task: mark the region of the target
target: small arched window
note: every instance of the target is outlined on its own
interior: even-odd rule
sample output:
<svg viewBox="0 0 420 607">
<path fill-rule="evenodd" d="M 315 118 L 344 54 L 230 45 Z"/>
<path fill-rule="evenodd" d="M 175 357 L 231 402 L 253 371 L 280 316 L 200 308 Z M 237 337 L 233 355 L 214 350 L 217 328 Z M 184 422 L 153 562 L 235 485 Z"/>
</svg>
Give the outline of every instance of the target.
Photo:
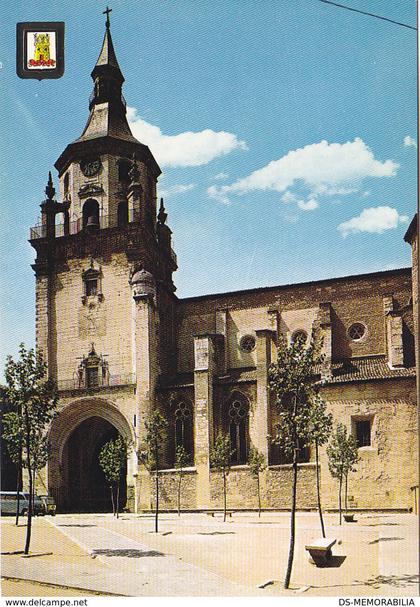
<svg viewBox="0 0 420 607">
<path fill-rule="evenodd" d="M 85 226 L 99 227 L 99 203 L 94 199 L 87 199 L 83 206 L 83 228 L 87 227 Z"/>
<path fill-rule="evenodd" d="M 228 409 L 229 432 L 231 443 L 231 447 L 233 452 L 231 460 L 233 464 L 246 464 L 248 456 L 248 428 L 249 406 L 248 400 L 242 395 L 235 392 L 229 400 Z"/>
<path fill-rule="evenodd" d="M 183 446 L 185 450 L 193 460 L 193 420 L 192 409 L 189 403 L 184 401 L 181 401 L 176 404 L 174 414 L 174 425 L 175 447 L 175 451 L 178 446 Z"/>
<path fill-rule="evenodd" d="M 129 173 L 131 165 L 131 163 L 127 160 L 120 160 L 118 163 L 118 178 L 121 183 L 123 183 L 128 184 L 130 181 L 130 177 Z"/>
</svg>

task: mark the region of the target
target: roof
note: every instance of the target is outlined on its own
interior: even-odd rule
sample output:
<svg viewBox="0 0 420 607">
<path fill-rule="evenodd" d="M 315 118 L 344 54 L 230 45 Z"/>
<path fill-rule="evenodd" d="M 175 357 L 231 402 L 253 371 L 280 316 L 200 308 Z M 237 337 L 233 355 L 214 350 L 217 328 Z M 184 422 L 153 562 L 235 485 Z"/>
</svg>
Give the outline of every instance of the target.
<svg viewBox="0 0 420 607">
<path fill-rule="evenodd" d="M 327 382 L 328 384 L 335 383 L 342 383 L 360 381 L 388 379 L 392 379 L 410 377 L 415 377 L 416 373 L 415 367 L 410 367 L 390 368 L 384 355 L 370 356 L 343 360 L 332 363 L 332 376 Z"/>
</svg>

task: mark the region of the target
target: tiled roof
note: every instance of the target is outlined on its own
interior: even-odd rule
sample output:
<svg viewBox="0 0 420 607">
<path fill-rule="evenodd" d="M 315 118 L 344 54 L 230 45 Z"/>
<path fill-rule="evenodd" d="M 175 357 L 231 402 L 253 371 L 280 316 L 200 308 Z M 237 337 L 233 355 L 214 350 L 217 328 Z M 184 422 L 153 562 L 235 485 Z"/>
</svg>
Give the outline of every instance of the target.
<svg viewBox="0 0 420 607">
<path fill-rule="evenodd" d="M 332 363 L 332 377 L 326 379 L 326 383 L 331 384 L 373 380 L 415 377 L 416 374 L 415 367 L 390 368 L 387 363 L 386 356 L 371 356 L 341 360 Z M 244 368 L 242 369 L 229 369 L 226 375 L 217 378 L 217 382 L 221 384 L 229 384 L 256 381 L 256 368 Z M 194 378 L 193 373 L 179 374 L 167 383 L 160 387 L 170 389 L 185 387 L 190 387 L 194 385 Z"/>
<path fill-rule="evenodd" d="M 415 377 L 415 367 L 391 368 L 389 367 L 385 356 L 370 356 L 368 357 L 348 359 L 332 363 L 332 378 L 328 379 L 328 383 L 339 383 L 380 379 L 390 379 L 402 377 Z"/>
</svg>

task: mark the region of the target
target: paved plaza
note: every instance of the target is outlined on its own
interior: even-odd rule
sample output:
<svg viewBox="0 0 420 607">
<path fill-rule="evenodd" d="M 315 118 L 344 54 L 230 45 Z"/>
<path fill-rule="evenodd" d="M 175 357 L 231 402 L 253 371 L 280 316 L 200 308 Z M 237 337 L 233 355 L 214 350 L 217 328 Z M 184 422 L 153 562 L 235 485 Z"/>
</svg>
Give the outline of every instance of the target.
<svg viewBox="0 0 420 607">
<path fill-rule="evenodd" d="M 26 528 L 23 524 L 17 529 L 12 518 L 2 518 L 2 557 L 3 595 L 50 595 L 59 589 L 62 595 L 102 594 L 132 596 L 267 596 L 284 595 L 317 596 L 418 596 L 418 518 L 410 514 L 358 514 L 356 523 L 348 523 L 338 526 L 338 514 L 325 515 L 327 536 L 337 540 L 330 566 L 319 569 L 309 562 L 305 546 L 320 535 L 319 519 L 317 513 L 298 513 L 294 564 L 290 590 L 284 590 L 283 583 L 288 553 L 290 514 L 265 512 L 259 518 L 256 513 L 235 513 L 225 524 L 220 514 L 213 518 L 205 514 L 162 514 L 159 518 L 159 534 L 154 534 L 154 516 L 123 514 L 118 521 L 109 514 L 85 515 L 62 515 L 35 519 L 30 557 L 22 555 Z M 272 582 L 263 589 L 257 587 L 267 581 Z"/>
</svg>

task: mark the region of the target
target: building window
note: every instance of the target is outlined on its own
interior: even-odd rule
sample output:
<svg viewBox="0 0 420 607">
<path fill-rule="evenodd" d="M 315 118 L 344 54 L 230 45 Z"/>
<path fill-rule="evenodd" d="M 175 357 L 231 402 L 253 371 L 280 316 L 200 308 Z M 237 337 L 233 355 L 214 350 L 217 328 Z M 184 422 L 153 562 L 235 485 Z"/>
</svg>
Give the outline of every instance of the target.
<svg viewBox="0 0 420 607">
<path fill-rule="evenodd" d="M 361 419 L 354 421 L 354 425 L 355 435 L 358 447 L 362 447 L 371 446 L 371 419 Z"/>
<path fill-rule="evenodd" d="M 82 214 L 83 212 L 83 228 L 90 227 L 99 227 L 99 204 L 96 200 L 92 199 L 88 199 L 84 204 Z"/>
<path fill-rule="evenodd" d="M 99 300 L 102 300 L 102 287 L 101 274 L 100 270 L 95 269 L 91 267 L 82 274 L 83 284 L 83 295 L 82 300 L 85 304 L 87 297 L 98 297 Z"/>
<path fill-rule="evenodd" d="M 68 194 L 69 188 L 69 175 L 67 172 L 64 177 L 64 195 Z"/>
<path fill-rule="evenodd" d="M 241 337 L 239 345 L 240 349 L 244 352 L 249 353 L 253 351 L 255 349 L 256 345 L 256 340 L 254 336 L 252 335 L 245 335 Z"/>
<path fill-rule="evenodd" d="M 244 464 L 247 462 L 248 452 L 248 421 L 249 405 L 247 399 L 241 395 L 235 395 L 231 399 L 229 403 L 228 413 L 229 419 L 229 431 L 232 451 L 233 451 L 231 459 L 232 464 Z"/>
<path fill-rule="evenodd" d="M 348 335 L 352 341 L 359 341 L 365 336 L 366 332 L 366 326 L 363 324 L 359 322 L 355 323 L 354 323 L 349 327 L 348 331 Z"/>
<path fill-rule="evenodd" d="M 174 421 L 175 451 L 178 446 L 183 446 L 187 454 L 193 459 L 193 419 L 191 407 L 188 403 L 181 401 L 176 404 L 174 414 Z"/>
<path fill-rule="evenodd" d="M 300 342 L 304 344 L 306 344 L 308 339 L 308 335 L 305 330 L 299 329 L 293 332 L 291 339 L 291 343 Z"/>
<path fill-rule="evenodd" d="M 87 367 L 86 372 L 87 387 L 97 387 L 99 384 L 99 378 L 98 367 Z"/>
<path fill-rule="evenodd" d="M 131 163 L 127 160 L 120 160 L 118 163 L 118 177 L 119 181 L 126 184 L 130 182 L 130 178 L 129 173 L 131 165 Z"/>
<path fill-rule="evenodd" d="M 128 204 L 126 200 L 125 201 L 121 201 L 118 206 L 118 208 L 117 215 L 118 213 L 117 220 L 118 226 L 123 227 L 127 225 L 128 221 Z"/>
</svg>

